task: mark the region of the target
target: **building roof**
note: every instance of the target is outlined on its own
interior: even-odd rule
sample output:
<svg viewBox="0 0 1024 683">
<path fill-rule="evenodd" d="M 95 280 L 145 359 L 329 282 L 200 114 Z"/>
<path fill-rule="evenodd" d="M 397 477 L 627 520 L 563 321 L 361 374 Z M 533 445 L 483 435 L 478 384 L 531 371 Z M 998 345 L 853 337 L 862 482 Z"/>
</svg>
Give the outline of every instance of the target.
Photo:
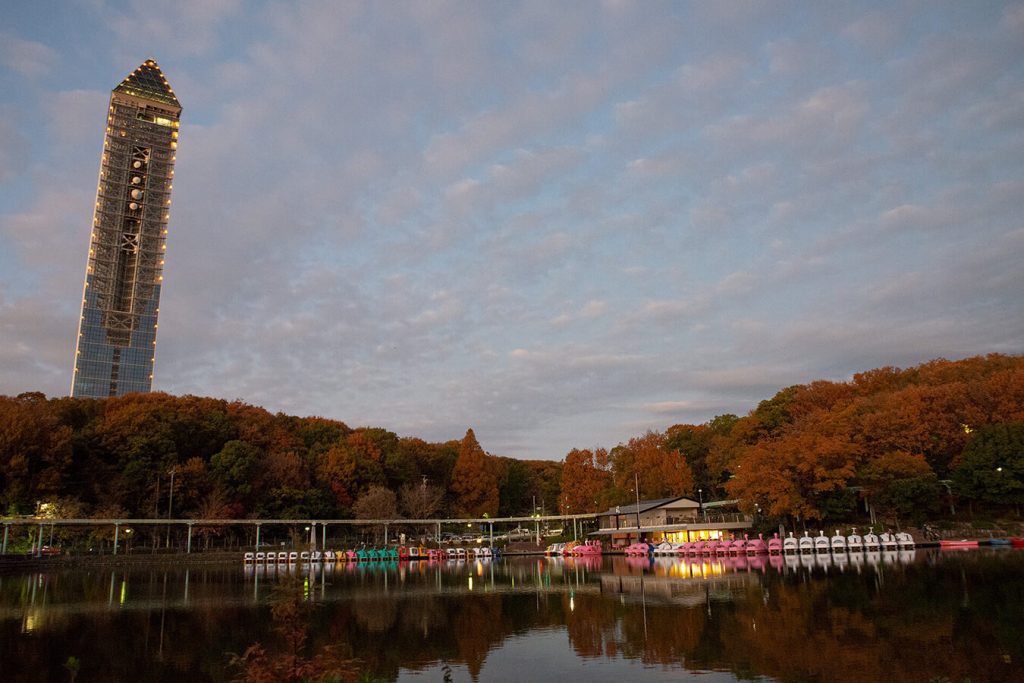
<svg viewBox="0 0 1024 683">
<path fill-rule="evenodd" d="M 639 512 L 643 513 L 652 509 L 660 507 L 676 501 L 687 499 L 684 495 L 676 497 L 650 500 L 641 500 L 639 503 Z M 597 513 L 601 515 L 632 514 L 637 514 L 637 503 L 623 505 L 611 508 L 601 513 Z"/>
<path fill-rule="evenodd" d="M 738 505 L 741 499 L 733 499 L 727 500 L 711 501 L 704 503 L 704 508 L 711 508 L 730 507 Z"/>
<path fill-rule="evenodd" d="M 115 88 L 113 92 L 121 92 L 145 99 L 172 105 L 180 109 L 180 104 L 174 93 L 155 60 L 148 59 L 129 75 Z"/>
</svg>

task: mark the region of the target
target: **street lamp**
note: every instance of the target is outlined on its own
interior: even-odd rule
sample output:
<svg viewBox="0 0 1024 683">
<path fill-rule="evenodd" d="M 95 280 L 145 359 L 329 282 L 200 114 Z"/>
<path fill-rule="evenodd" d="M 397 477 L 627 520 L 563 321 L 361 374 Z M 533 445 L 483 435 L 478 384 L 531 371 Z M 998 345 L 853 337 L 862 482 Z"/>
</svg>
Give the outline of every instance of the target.
<svg viewBox="0 0 1024 683">
<path fill-rule="evenodd" d="M 698 488 L 699 500 L 699 516 L 704 518 L 706 522 L 706 517 L 704 513 L 702 493 L 702 488 Z"/>
</svg>

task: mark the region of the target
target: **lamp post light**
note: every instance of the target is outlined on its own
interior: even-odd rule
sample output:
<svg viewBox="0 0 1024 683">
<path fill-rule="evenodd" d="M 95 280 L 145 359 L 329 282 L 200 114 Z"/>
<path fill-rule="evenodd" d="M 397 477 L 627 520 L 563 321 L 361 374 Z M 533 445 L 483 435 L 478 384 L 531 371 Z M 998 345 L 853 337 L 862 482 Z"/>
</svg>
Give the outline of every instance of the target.
<svg viewBox="0 0 1024 683">
<path fill-rule="evenodd" d="M 706 523 L 706 514 L 705 516 L 703 505 L 702 488 L 698 488 L 699 500 L 699 517 L 703 518 Z"/>
</svg>

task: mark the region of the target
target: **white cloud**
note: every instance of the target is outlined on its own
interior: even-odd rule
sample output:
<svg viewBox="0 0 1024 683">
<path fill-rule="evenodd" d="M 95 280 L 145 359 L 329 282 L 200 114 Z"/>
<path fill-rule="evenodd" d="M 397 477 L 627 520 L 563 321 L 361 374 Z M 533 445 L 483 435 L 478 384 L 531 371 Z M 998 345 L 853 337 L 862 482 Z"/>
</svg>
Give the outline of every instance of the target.
<svg viewBox="0 0 1024 683">
<path fill-rule="evenodd" d="M 1002 24 L 1009 29 L 1020 34 L 1024 35 L 1024 4 L 1018 3 L 1013 3 L 1004 8 L 1002 19 Z"/>
<path fill-rule="evenodd" d="M 686 64 L 679 68 L 677 79 L 679 86 L 686 90 L 696 91 L 717 89 L 733 83 L 747 66 L 747 61 L 742 56 L 731 54 L 721 54 L 700 62 L 691 64 Z"/>
<path fill-rule="evenodd" d="M 599 300 L 591 300 L 586 303 L 580 311 L 580 315 L 585 318 L 594 318 L 604 315 L 607 310 L 607 302 Z"/>
<path fill-rule="evenodd" d="M 56 39 L 47 25 L 4 25 L 6 35 L 51 46 L 59 63 L 74 59 L 80 68 L 56 71 L 42 51 L 30 89 L 15 69 L 0 72 L 0 163 L 0 227 L 0 392 L 66 392 L 107 90 L 124 74 L 78 83 L 83 69 L 130 68 L 154 51 L 184 104 L 155 378 L 160 389 L 241 398 L 291 413 L 320 414 L 433 439 L 459 438 L 471 424 L 488 450 L 521 456 L 560 457 L 574 445 L 625 441 L 638 429 L 747 410 L 785 385 L 886 365 L 1021 347 L 1020 215 L 1024 215 L 1021 51 L 1014 6 L 981 13 L 929 6 L 925 23 L 914 5 L 888 6 L 876 16 L 855 8 L 790 7 L 746 2 L 679 6 L 502 4 L 201 3 L 155 11 L 144 3 L 68 5 L 69 17 L 95 27 L 70 41 Z M 38 326 L 25 316 L 31 309 L 48 311 Z"/>
<path fill-rule="evenodd" d="M 903 30 L 902 22 L 891 9 L 887 12 L 875 11 L 864 15 L 842 28 L 842 35 L 858 44 L 863 48 L 878 51 L 887 50 L 895 44 Z"/>
<path fill-rule="evenodd" d="M 238 14 L 242 8 L 241 0 L 179 0 L 172 5 L 156 6 L 143 0 L 131 0 L 127 7 L 105 8 L 104 19 L 118 37 L 119 42 L 140 49 L 172 50 L 174 46 L 192 53 L 207 53 L 215 48 L 219 29 L 230 18 Z"/>
<path fill-rule="evenodd" d="M 20 169 L 26 168 L 29 152 L 29 144 L 27 139 L 19 133 L 13 124 L 6 116 L 1 116 L 0 121 L 0 183 L 4 183 L 20 174 Z"/>
<path fill-rule="evenodd" d="M 424 161 L 429 172 L 446 176 L 484 160 L 506 147 L 522 147 L 526 138 L 555 131 L 576 120 L 599 103 L 608 85 L 601 79 L 589 76 L 577 76 L 566 81 L 553 90 L 541 93 L 530 93 L 501 110 L 485 112 L 473 117 L 456 131 L 433 136 L 424 152 Z"/>
<path fill-rule="evenodd" d="M 50 73 L 59 61 L 58 53 L 48 46 L 38 42 L 23 39 L 9 32 L 0 32 L 0 64 L 26 78 L 34 79 L 43 77 Z"/>
</svg>

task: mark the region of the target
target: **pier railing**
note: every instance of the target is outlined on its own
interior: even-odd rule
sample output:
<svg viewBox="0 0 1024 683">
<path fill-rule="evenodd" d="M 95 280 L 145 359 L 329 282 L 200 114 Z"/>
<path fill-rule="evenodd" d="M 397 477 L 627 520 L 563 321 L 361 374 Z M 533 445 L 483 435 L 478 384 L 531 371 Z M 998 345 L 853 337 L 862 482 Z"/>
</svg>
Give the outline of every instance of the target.
<svg viewBox="0 0 1024 683">
<path fill-rule="evenodd" d="M 563 533 L 570 533 L 565 527 L 571 524 L 573 536 L 583 536 L 583 526 L 596 520 L 597 513 L 501 517 L 404 519 L 400 518 L 378 519 L 213 519 L 95 518 L 65 519 L 34 517 L 2 518 L 3 531 L 0 554 L 7 554 L 12 531 L 24 526 L 31 531 L 31 555 L 43 556 L 52 544 L 56 530 L 93 528 L 113 532 L 111 551 L 116 555 L 134 535 L 136 529 L 148 528 L 152 532 L 166 530 L 165 548 L 170 548 L 173 529 L 176 547 L 182 532 L 186 532 L 182 549 L 187 553 L 193 552 L 193 537 L 197 533 L 240 528 L 255 532 L 255 543 L 239 547 L 261 547 L 264 528 L 284 527 L 308 534 L 308 544 L 311 549 L 326 547 L 328 531 L 331 527 L 361 532 L 369 528 L 382 528 L 386 545 L 394 538 L 393 530 L 434 530 L 433 537 L 440 542 L 443 528 L 457 529 L 465 533 L 471 530 L 491 543 L 501 536 L 505 527 L 532 529 L 530 535 L 539 544 L 543 535 L 553 524 L 561 525 Z M 158 550 L 161 543 L 154 542 L 152 550 Z"/>
</svg>

